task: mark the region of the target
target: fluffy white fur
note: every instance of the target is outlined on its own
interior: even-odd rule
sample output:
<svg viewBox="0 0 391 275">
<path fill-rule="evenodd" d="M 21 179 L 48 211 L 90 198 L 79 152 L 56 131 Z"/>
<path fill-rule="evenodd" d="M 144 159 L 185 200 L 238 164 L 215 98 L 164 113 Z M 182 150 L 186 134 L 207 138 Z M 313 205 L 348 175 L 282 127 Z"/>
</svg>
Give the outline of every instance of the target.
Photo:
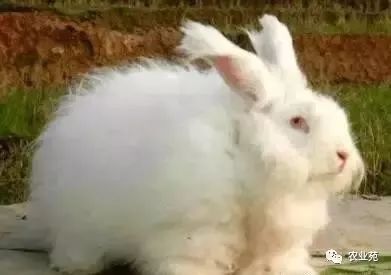
<svg viewBox="0 0 391 275">
<path fill-rule="evenodd" d="M 314 234 L 328 222 L 326 203 L 328 196 L 346 189 L 354 182 L 361 182 L 364 172 L 363 162 L 351 136 L 348 120 L 343 109 L 332 99 L 314 92 L 307 86 L 305 77 L 298 68 L 289 30 L 273 16 L 265 15 L 259 20 L 264 27 L 261 32 L 248 32 L 257 51 L 256 55 L 239 48 L 212 27 L 189 21 L 182 26 L 184 36 L 180 49 L 191 58 L 205 58 L 215 66 L 214 70 L 202 73 L 192 67 L 185 68 L 161 62 L 139 65 L 121 71 L 113 69 L 90 77 L 87 87 L 80 87 L 63 102 L 54 119 L 39 138 L 33 161 L 28 221 L 32 228 L 40 228 L 50 255 L 51 264 L 64 272 L 91 274 L 102 269 L 105 263 L 120 259 L 135 263 L 145 274 L 168 275 L 220 275 L 233 273 L 243 275 L 279 274 L 290 275 L 317 274 L 309 265 L 307 249 Z M 305 119 L 310 131 L 304 132 L 291 126 L 290 119 L 299 115 Z M 350 154 L 344 169 L 339 173 L 338 149 Z"/>
</svg>

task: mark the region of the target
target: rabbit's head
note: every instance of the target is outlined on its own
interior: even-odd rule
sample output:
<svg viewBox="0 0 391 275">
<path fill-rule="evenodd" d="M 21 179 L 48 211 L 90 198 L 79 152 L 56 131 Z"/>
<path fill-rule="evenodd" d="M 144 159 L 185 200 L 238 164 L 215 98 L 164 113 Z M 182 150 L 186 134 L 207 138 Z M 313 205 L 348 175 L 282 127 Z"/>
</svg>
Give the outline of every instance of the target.
<svg viewBox="0 0 391 275">
<path fill-rule="evenodd" d="M 270 15 L 265 15 L 259 20 L 263 27 L 261 32 L 247 31 L 256 52 L 255 54 L 240 48 L 228 40 L 215 28 L 191 21 L 187 21 L 182 27 L 184 36 L 179 49 L 191 58 L 202 58 L 211 62 L 231 89 L 242 97 L 249 113 L 256 120 L 257 114 L 267 117 L 298 153 L 309 162 L 309 181 L 318 183 L 330 192 L 337 192 L 345 189 L 353 183 L 353 187 L 358 187 L 364 177 L 365 171 L 363 161 L 353 139 L 348 119 L 344 109 L 332 98 L 315 92 L 308 87 L 306 78 L 298 65 L 290 33 L 287 27 L 275 17 Z M 262 128 L 256 131 L 262 134 Z"/>
</svg>

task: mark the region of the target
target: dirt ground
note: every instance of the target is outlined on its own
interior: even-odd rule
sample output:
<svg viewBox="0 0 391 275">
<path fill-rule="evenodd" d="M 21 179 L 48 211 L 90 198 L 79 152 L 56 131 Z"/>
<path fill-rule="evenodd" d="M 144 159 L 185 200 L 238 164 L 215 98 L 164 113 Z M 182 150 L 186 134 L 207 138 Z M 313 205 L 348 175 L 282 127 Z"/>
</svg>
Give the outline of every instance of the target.
<svg viewBox="0 0 391 275">
<path fill-rule="evenodd" d="M 117 64 L 127 60 L 142 56 L 163 56 L 172 55 L 172 51 L 181 35 L 173 29 L 156 29 L 137 34 L 127 34 L 97 26 L 93 23 L 78 24 L 47 13 L 33 13 L 0 13 L 0 58 L 1 62 L 0 69 L 0 86 L 7 87 L 15 85 L 31 87 L 47 87 L 62 84 L 78 74 L 83 73 L 96 66 Z"/>
<path fill-rule="evenodd" d="M 156 56 L 173 57 L 174 49 L 182 35 L 174 28 L 153 27 L 153 29 L 136 31 L 132 34 L 112 30 L 102 26 L 95 22 L 89 22 L 77 23 L 63 17 L 47 12 L 2 12 L 0 16 L 0 87 L 18 86 L 27 87 L 44 87 L 55 86 L 63 84 L 79 74 L 87 71 L 96 66 L 118 64 L 143 56 L 151 57 Z M 294 43 L 297 50 L 300 63 L 313 81 L 328 81 L 334 83 L 352 82 L 359 83 L 377 83 L 391 80 L 391 37 L 378 35 L 299 35 L 294 38 Z"/>
<path fill-rule="evenodd" d="M 375 251 L 382 255 L 388 255 L 391 250 L 391 218 L 389 214 L 391 207 L 391 197 L 383 197 L 379 200 L 374 201 L 370 200 L 365 200 L 354 197 L 348 197 L 342 200 L 331 200 L 329 205 L 331 222 L 324 230 L 320 231 L 313 244 L 310 250 L 314 254 L 320 255 L 325 253 L 329 249 L 335 249 L 339 254 L 344 255 L 351 251 Z M 54 275 L 59 274 L 48 269 L 47 255 L 41 253 L 13 251 L 0 249 L 0 274 L 41 275 Z M 25 241 L 34 236 L 27 231 L 23 238 L 7 238 L 13 229 L 23 225 L 24 220 L 21 220 L 25 213 L 25 204 L 17 204 L 6 206 L 0 206 L 0 247 L 5 248 L 22 248 L 26 249 L 37 246 L 34 242 Z M 118 266 L 101 273 L 100 275 L 133 275 L 140 274 L 134 271 L 129 273 L 127 266 Z M 314 267 L 319 270 L 323 270 L 326 266 L 332 265 L 323 257 L 315 257 L 310 261 Z M 343 263 L 349 263 L 348 259 L 344 256 Z M 381 274 L 390 274 L 388 273 L 378 273 Z"/>
</svg>

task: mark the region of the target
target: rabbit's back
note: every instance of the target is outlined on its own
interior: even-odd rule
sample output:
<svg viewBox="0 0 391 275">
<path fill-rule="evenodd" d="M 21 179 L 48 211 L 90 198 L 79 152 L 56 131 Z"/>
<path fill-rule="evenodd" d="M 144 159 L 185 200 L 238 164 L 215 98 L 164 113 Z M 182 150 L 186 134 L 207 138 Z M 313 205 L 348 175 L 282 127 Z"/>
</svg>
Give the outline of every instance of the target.
<svg viewBox="0 0 391 275">
<path fill-rule="evenodd" d="M 32 210 L 39 214 L 41 223 L 51 228 L 52 232 L 62 230 L 61 227 L 80 227 L 77 232 L 83 232 L 87 227 L 108 235 L 107 228 L 115 227 L 118 238 L 124 234 L 141 234 L 151 229 L 153 224 L 180 216 L 208 199 L 221 206 L 214 206 L 215 211 L 227 211 L 225 204 L 229 204 L 228 197 L 233 196 L 234 187 L 229 185 L 234 176 L 233 164 L 229 152 L 232 148 L 232 119 L 226 112 L 231 105 L 229 95 L 214 72 L 207 74 L 192 70 L 152 68 L 121 72 L 110 72 L 83 93 L 78 93 L 63 102 L 56 117 L 49 125 L 38 141 L 38 147 L 33 160 L 32 175 Z"/>
</svg>

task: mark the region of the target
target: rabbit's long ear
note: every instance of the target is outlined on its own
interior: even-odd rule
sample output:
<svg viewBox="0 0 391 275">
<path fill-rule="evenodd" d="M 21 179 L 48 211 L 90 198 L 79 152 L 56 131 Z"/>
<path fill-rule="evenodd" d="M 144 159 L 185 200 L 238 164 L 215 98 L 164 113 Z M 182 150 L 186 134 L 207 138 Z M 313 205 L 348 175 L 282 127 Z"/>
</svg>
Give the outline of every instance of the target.
<svg viewBox="0 0 391 275">
<path fill-rule="evenodd" d="M 266 14 L 258 19 L 263 28 L 261 31 L 246 31 L 257 54 L 262 60 L 270 65 L 274 66 L 279 70 L 281 75 L 284 80 L 288 81 L 287 85 L 299 85 L 304 87 L 307 86 L 307 79 L 299 67 L 293 44 L 293 41 L 289 30 L 286 25 L 282 23 L 273 15 Z"/>
<path fill-rule="evenodd" d="M 226 38 L 223 34 L 211 26 L 205 25 L 192 21 L 186 21 L 181 28 L 184 35 L 180 45 L 177 49 L 185 54 L 192 59 L 202 58 L 212 63 L 228 85 L 241 95 L 249 99 L 253 102 L 256 101 L 258 105 L 268 105 L 273 98 L 278 95 L 278 83 L 265 65 L 263 61 L 254 54 L 243 49 L 237 46 Z"/>
</svg>

